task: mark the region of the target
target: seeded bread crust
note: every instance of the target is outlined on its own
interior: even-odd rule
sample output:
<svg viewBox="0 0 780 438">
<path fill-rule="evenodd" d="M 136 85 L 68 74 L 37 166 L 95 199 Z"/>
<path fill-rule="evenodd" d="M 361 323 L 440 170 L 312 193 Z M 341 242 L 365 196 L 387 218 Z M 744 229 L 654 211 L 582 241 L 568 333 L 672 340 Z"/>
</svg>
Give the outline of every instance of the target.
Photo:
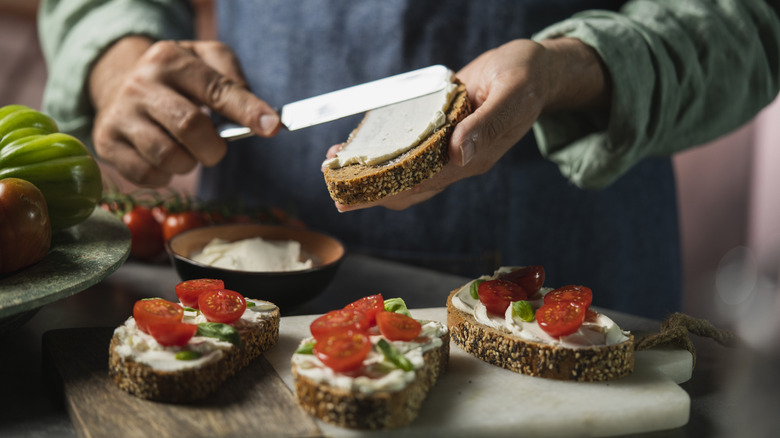
<svg viewBox="0 0 780 438">
<path fill-rule="evenodd" d="M 458 289 L 450 293 L 447 302 L 447 323 L 454 343 L 468 353 L 486 362 L 522 374 L 559 380 L 566 380 L 586 382 L 613 380 L 630 374 L 634 367 L 634 337 L 630 334 L 628 340 L 616 345 L 575 349 L 538 342 L 522 340 L 507 333 L 479 323 L 472 315 L 454 307 L 452 300 Z"/>
<path fill-rule="evenodd" d="M 309 413 L 328 423 L 347 428 L 376 430 L 402 427 L 412 422 L 417 416 L 423 401 L 441 374 L 445 372 L 449 358 L 449 332 L 442 335 L 442 346 L 423 353 L 424 366 L 415 372 L 415 379 L 401 390 L 392 392 L 383 391 L 367 394 L 336 388 L 324 383 L 318 383 L 300 374 L 296 363 L 291 364 L 295 391 L 300 405 Z"/>
<path fill-rule="evenodd" d="M 119 342 L 116 334 L 112 337 L 109 348 L 109 376 L 120 388 L 138 397 L 145 399 L 177 403 L 197 401 L 203 399 L 216 390 L 222 382 L 245 367 L 254 359 L 277 343 L 279 335 L 280 312 L 278 308 L 271 313 L 269 318 L 256 325 L 239 329 L 242 343 L 240 348 L 235 347 L 223 352 L 223 357 L 216 361 L 198 368 L 178 371 L 162 371 L 156 370 L 145 364 L 137 362 L 129 358 L 123 358 L 115 352 Z"/>
<path fill-rule="evenodd" d="M 471 113 L 471 106 L 465 86 L 460 83 L 450 109 L 447 114 L 447 122 L 416 147 L 389 161 L 375 165 L 354 164 L 335 169 L 325 168 L 324 177 L 332 199 L 344 205 L 354 205 L 375 201 L 411 188 L 440 171 L 448 161 L 448 146 L 452 132 L 456 124 Z M 359 125 L 346 141 L 349 143 L 361 126 Z"/>
</svg>

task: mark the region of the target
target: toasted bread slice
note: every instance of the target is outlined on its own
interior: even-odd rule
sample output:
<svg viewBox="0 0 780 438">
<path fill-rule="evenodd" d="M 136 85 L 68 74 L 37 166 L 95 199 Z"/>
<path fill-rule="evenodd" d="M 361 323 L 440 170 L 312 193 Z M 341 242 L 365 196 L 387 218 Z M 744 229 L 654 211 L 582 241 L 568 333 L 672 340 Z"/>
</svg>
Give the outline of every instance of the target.
<svg viewBox="0 0 780 438">
<path fill-rule="evenodd" d="M 193 366 L 170 369 L 170 366 L 155 366 L 137 359 L 133 353 L 134 348 L 138 350 L 136 338 L 151 337 L 138 330 L 132 317 L 116 330 L 110 342 L 109 351 L 109 375 L 120 388 L 138 397 L 145 399 L 170 402 L 190 402 L 203 399 L 216 390 L 222 382 L 245 367 L 254 359 L 277 343 L 279 335 L 280 312 L 277 306 L 265 308 L 262 315 L 252 322 L 242 321 L 234 326 L 242 339 L 239 347 L 227 342 L 219 342 L 191 349 L 205 352 L 204 356 L 209 355 L 208 359 Z M 178 351 L 190 349 L 190 345 L 205 344 L 195 336 L 186 347 L 154 347 L 167 356 L 165 360 L 170 363 L 173 355 Z M 255 300 L 259 303 L 271 303 Z"/>
<path fill-rule="evenodd" d="M 459 83 L 448 112 L 446 123 L 435 131 L 418 145 L 399 156 L 388 161 L 374 165 L 353 164 L 338 168 L 325 168 L 324 177 L 332 199 L 344 205 L 354 205 L 375 201 L 411 188 L 440 171 L 448 161 L 448 145 L 455 125 L 471 113 L 471 106 L 465 86 Z M 354 137 L 354 133 L 361 128 L 359 124 L 347 143 Z"/>
<path fill-rule="evenodd" d="M 292 368 L 295 392 L 301 406 L 308 412 L 326 422 L 342 427 L 358 429 L 388 429 L 401 427 L 410 423 L 417 417 L 422 403 L 440 375 L 445 372 L 449 358 L 449 333 L 443 324 L 432 322 L 439 326 L 441 331 L 435 342 L 436 346 L 428 349 L 422 355 L 422 365 L 407 373 L 414 373 L 413 377 L 398 387 L 364 390 L 358 390 L 354 386 L 347 388 L 336 383 L 334 379 L 346 380 L 349 376 L 336 373 L 313 378 L 306 370 L 307 366 L 293 357 Z M 395 373 L 404 373 L 400 369 Z M 361 374 L 360 370 L 355 376 Z"/>
<path fill-rule="evenodd" d="M 633 335 L 628 335 L 625 341 L 611 345 L 586 346 L 573 348 L 557 344 L 520 338 L 507 331 L 480 323 L 473 315 L 460 309 L 453 304 L 453 299 L 460 289 L 451 292 L 447 301 L 447 322 L 454 343 L 468 353 L 484 361 L 522 374 L 559 380 L 567 380 L 588 382 L 613 380 L 630 374 L 634 367 L 634 346 Z"/>
</svg>

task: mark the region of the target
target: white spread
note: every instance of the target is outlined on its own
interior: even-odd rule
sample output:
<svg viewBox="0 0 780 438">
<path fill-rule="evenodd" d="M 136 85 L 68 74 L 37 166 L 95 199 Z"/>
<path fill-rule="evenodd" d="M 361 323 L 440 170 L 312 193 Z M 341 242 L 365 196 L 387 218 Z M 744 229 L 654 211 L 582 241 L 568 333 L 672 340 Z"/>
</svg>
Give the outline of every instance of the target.
<svg viewBox="0 0 780 438">
<path fill-rule="evenodd" d="M 460 310 L 473 315 L 479 323 L 502 331 L 524 340 L 563 346 L 569 348 L 584 348 L 594 346 L 615 345 L 628 340 L 628 332 L 621 330 L 619 326 L 605 315 L 599 313 L 595 321 L 585 321 L 577 331 L 569 335 L 556 338 L 548 334 L 541 328 L 536 320 L 527 322 L 513 316 L 512 305 L 508 307 L 505 315 L 497 315 L 489 313 L 480 301 L 471 297 L 470 290 L 471 282 L 479 280 L 488 280 L 496 278 L 503 273 L 510 272 L 517 268 L 507 267 L 502 267 L 491 276 L 484 276 L 470 282 L 461 288 L 452 299 L 453 306 Z M 543 296 L 553 290 L 552 288 L 542 288 L 538 299 L 528 301 L 536 312 L 543 304 Z"/>
<path fill-rule="evenodd" d="M 130 317 L 124 324 L 115 329 L 114 333 L 119 340 L 115 350 L 118 355 L 124 359 L 130 359 L 136 362 L 145 364 L 156 370 L 163 371 L 178 371 L 196 368 L 219 360 L 223 355 L 223 351 L 227 351 L 233 348 L 233 344 L 210 337 L 193 336 L 185 346 L 162 346 L 150 335 L 141 331 L 137 326 L 134 318 Z M 247 308 L 241 318 L 231 325 L 237 329 L 244 326 L 256 325 L 264 319 L 269 317 L 276 308 L 274 304 L 266 301 L 246 299 L 247 303 L 252 302 L 256 305 Z M 185 310 L 182 322 L 196 324 L 208 322 L 201 312 Z M 184 350 L 199 352 L 202 356 L 196 359 L 188 360 L 180 360 L 175 357 L 176 353 Z"/>
<path fill-rule="evenodd" d="M 415 340 L 409 342 L 395 341 L 388 341 L 413 364 L 414 370 L 410 371 L 404 371 L 388 363 L 376 344 L 381 337 L 375 326 L 370 333 L 370 337 L 373 347 L 359 369 L 355 371 L 345 373 L 337 372 L 326 366 L 314 355 L 297 353 L 293 355 L 292 362 L 297 365 L 299 374 L 319 383 L 326 383 L 331 386 L 349 391 L 355 391 L 365 393 L 372 393 L 378 391 L 397 391 L 402 389 L 415 379 L 415 370 L 424 367 L 423 354 L 432 349 L 440 347 L 443 343 L 441 338 L 447 331 L 447 327 L 436 321 L 422 321 L 422 331 Z M 313 338 L 303 339 L 301 345 L 312 342 Z"/>
<path fill-rule="evenodd" d="M 255 237 L 234 242 L 229 242 L 225 240 L 216 238 L 210 242 L 199 252 L 190 256 L 192 260 L 204 264 L 225 269 L 255 272 L 271 272 L 304 270 L 313 267 L 310 259 L 301 262 L 301 243 L 293 240 L 277 241 L 265 240 L 259 237 Z"/>
<path fill-rule="evenodd" d="M 356 132 L 347 144 L 332 158 L 323 163 L 323 167 L 338 168 L 353 164 L 371 165 L 386 162 L 413 148 L 447 122 L 446 114 L 456 93 L 457 85 L 452 80 L 452 71 L 447 70 L 446 76 L 441 79 L 447 82 L 447 86 L 441 90 L 434 93 L 373 110 L 367 113 Z"/>
</svg>

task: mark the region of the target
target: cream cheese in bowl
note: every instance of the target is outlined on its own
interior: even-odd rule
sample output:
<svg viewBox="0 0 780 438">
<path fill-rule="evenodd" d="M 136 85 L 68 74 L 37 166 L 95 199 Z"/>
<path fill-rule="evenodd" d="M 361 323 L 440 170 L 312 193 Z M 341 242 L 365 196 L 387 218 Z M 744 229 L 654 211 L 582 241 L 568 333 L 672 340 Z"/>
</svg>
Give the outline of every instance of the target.
<svg viewBox="0 0 780 438">
<path fill-rule="evenodd" d="M 259 237 L 253 237 L 232 242 L 218 238 L 214 238 L 200 251 L 191 255 L 192 260 L 211 266 L 226 269 L 254 272 L 278 272 L 302 270 L 311 268 L 313 264 L 311 259 L 301 260 L 301 242 L 290 240 L 275 241 L 263 239 Z"/>
</svg>

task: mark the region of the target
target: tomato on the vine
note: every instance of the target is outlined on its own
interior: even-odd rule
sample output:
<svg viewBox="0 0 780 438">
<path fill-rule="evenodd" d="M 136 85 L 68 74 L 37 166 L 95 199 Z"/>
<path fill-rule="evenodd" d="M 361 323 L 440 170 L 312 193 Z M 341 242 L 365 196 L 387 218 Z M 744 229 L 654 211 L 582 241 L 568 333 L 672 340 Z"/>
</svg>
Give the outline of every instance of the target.
<svg viewBox="0 0 780 438">
<path fill-rule="evenodd" d="M 420 334 L 422 327 L 418 321 L 404 314 L 383 311 L 376 315 L 377 326 L 384 337 L 391 341 L 403 341 L 407 342 L 413 340 Z"/>
<path fill-rule="evenodd" d="M 133 316 L 138 327 L 143 332 L 148 333 L 149 324 L 181 322 L 183 317 L 183 309 L 179 304 L 162 299 L 156 298 L 137 301 L 134 306 L 133 311 Z"/>
<path fill-rule="evenodd" d="M 512 301 L 527 300 L 527 294 L 524 288 L 515 283 L 504 280 L 497 279 L 495 280 L 490 280 L 480 283 L 478 287 L 478 294 L 479 300 L 487 309 L 491 313 L 503 315 Z"/>
<path fill-rule="evenodd" d="M 369 318 L 365 313 L 352 309 L 343 308 L 345 309 L 333 310 L 323 315 L 314 320 L 310 325 L 310 330 L 313 336 L 318 339 L 332 334 L 349 331 L 360 332 L 367 332 L 370 327 Z"/>
<path fill-rule="evenodd" d="M 229 324 L 239 319 L 243 314 L 246 308 L 246 301 L 244 297 L 237 292 L 226 289 L 206 291 L 200 295 L 198 299 L 198 307 L 208 321 Z"/>
<path fill-rule="evenodd" d="M 165 323 L 150 323 L 147 328 L 149 333 L 160 345 L 167 346 L 184 346 L 197 333 L 198 327 L 196 324 L 192 324 L 179 322 L 169 322 Z"/>
<path fill-rule="evenodd" d="M 384 311 L 384 300 L 381 294 L 377 294 L 375 295 L 367 296 L 346 305 L 344 309 L 352 309 L 366 314 L 369 320 L 369 325 L 372 326 L 376 324 L 376 316 L 379 312 Z"/>
<path fill-rule="evenodd" d="M 593 296 L 590 288 L 583 286 L 573 285 L 569 285 L 554 290 L 548 293 L 544 297 L 544 303 L 547 304 L 555 302 L 573 302 L 581 305 L 587 308 L 591 305 Z"/>
<path fill-rule="evenodd" d="M 370 340 L 367 334 L 363 332 L 358 332 L 349 331 L 334 333 L 317 339 L 313 349 L 315 356 L 325 365 L 337 372 L 346 372 L 353 371 L 359 368 L 372 347 Z"/>
<path fill-rule="evenodd" d="M 558 337 L 568 335 L 577 331 L 583 323 L 588 309 L 580 304 L 572 302 L 551 302 L 540 307 L 537 311 L 535 316 L 539 325 L 545 332 L 554 337 Z"/>
<path fill-rule="evenodd" d="M 146 260 L 153 258 L 162 252 L 164 248 L 163 243 L 162 230 L 160 225 L 155 219 L 150 210 L 146 207 L 140 205 L 136 205 L 122 216 L 122 220 L 129 229 L 131 234 L 131 254 L 139 259 Z"/>
<path fill-rule="evenodd" d="M 184 231 L 205 226 L 206 222 L 201 213 L 191 210 L 190 211 L 176 212 L 169 212 L 165 218 L 165 220 L 162 225 L 163 237 L 166 242 L 176 235 Z"/>
<path fill-rule="evenodd" d="M 199 296 L 203 293 L 214 290 L 224 289 L 224 283 L 222 280 L 214 279 L 207 279 L 195 279 L 182 281 L 175 286 L 176 295 L 184 306 L 195 308 L 197 309 L 199 305 L 198 300 Z"/>
</svg>

